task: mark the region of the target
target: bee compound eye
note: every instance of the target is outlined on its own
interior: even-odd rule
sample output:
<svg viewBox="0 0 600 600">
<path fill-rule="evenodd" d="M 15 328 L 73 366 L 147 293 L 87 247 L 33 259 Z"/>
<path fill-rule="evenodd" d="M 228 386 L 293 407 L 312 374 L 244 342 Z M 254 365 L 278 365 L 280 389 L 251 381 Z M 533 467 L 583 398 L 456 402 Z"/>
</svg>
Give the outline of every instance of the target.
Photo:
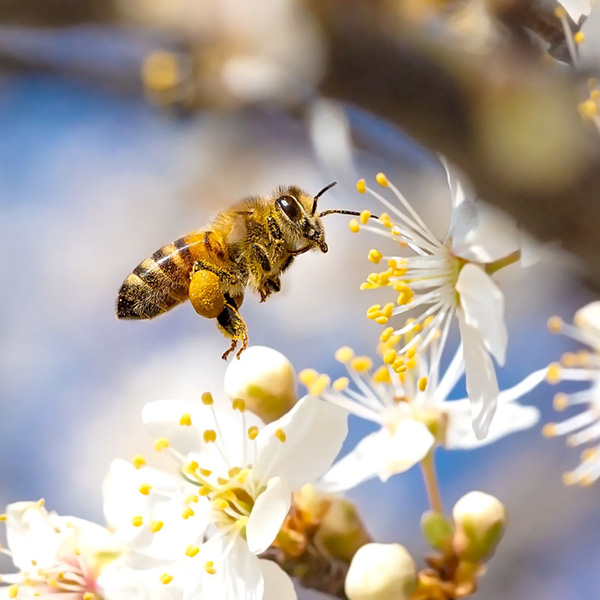
<svg viewBox="0 0 600 600">
<path fill-rule="evenodd" d="M 276 203 L 289 219 L 293 221 L 298 221 L 302 215 L 302 211 L 299 205 L 297 200 L 293 197 L 289 195 L 279 197 L 276 201 Z"/>
</svg>

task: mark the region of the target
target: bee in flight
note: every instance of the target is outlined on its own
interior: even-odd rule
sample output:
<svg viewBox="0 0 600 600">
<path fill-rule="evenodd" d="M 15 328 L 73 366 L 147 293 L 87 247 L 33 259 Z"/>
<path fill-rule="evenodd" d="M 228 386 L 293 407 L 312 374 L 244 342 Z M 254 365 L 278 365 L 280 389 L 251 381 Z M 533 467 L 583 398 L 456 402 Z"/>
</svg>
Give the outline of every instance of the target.
<svg viewBox="0 0 600 600">
<path fill-rule="evenodd" d="M 281 289 L 280 275 L 291 266 L 295 257 L 312 249 L 318 249 L 324 253 L 328 251 L 321 218 L 328 214 L 337 213 L 359 216 L 358 212 L 341 210 L 327 210 L 316 214 L 318 198 L 337 183 L 333 182 L 313 197 L 296 186 L 281 187 L 269 197 L 251 196 L 220 213 L 207 228 L 194 231 L 159 249 L 150 257 L 141 262 L 125 280 L 120 289 L 116 306 L 116 314 L 119 319 L 151 319 L 171 309 L 189 298 L 197 314 L 207 318 L 215 318 L 222 333 L 232 340 L 230 348 L 222 355 L 224 360 L 241 342 L 238 358 L 248 344 L 247 327 L 239 312 L 243 300 L 245 288 L 249 286 L 259 294 L 262 302 Z"/>
</svg>

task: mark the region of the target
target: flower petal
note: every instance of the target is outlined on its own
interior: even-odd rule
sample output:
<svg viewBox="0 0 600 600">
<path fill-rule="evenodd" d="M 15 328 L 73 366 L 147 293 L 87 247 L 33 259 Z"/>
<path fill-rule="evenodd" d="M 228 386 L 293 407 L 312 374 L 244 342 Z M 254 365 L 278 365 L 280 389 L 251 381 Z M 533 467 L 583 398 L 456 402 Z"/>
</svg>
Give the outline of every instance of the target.
<svg viewBox="0 0 600 600">
<path fill-rule="evenodd" d="M 299 489 L 302 485 L 314 481 L 328 469 L 339 452 L 347 433 L 347 412 L 343 409 L 310 396 L 306 396 L 298 402 L 290 412 L 262 429 L 256 439 L 257 457 L 253 470 L 259 481 L 266 482 L 272 477 L 278 475 L 286 478 L 292 490 Z M 285 435 L 285 442 L 280 441 L 282 436 L 275 435 L 280 429 Z"/>
<path fill-rule="evenodd" d="M 380 429 L 363 438 L 349 453 L 335 463 L 319 481 L 316 486 L 320 491 L 333 493 L 350 489 L 369 479 L 374 477 L 378 474 L 388 446 L 390 442 L 390 436 L 388 430 Z"/>
<path fill-rule="evenodd" d="M 261 554 L 270 546 L 279 532 L 291 505 L 291 492 L 287 482 L 279 477 L 274 477 L 268 482 L 267 487 L 258 497 L 250 514 L 246 529 L 246 534 L 249 550 L 255 554 Z"/>
<path fill-rule="evenodd" d="M 211 575 L 203 569 L 198 569 L 196 578 L 191 578 L 187 581 L 184 591 L 183 600 L 196 600 L 200 598 L 224 600 L 262 600 L 264 595 L 264 579 L 259 559 L 249 550 L 245 541 L 239 536 L 233 540 L 226 535 L 219 538 L 214 538 L 202 545 L 199 555 L 199 563 L 203 565 L 209 561 L 213 563 L 215 572 Z"/>
<path fill-rule="evenodd" d="M 456 289 L 460 296 L 460 305 L 464 313 L 465 324 L 478 331 L 485 346 L 496 359 L 499 364 L 503 365 L 505 361 L 507 341 L 507 333 L 504 321 L 504 296 L 498 287 L 481 267 L 473 264 L 467 264 L 461 269 L 456 286 Z"/>
<path fill-rule="evenodd" d="M 264 594 L 262 600 L 297 600 L 297 595 L 295 591 L 293 583 L 289 576 L 273 561 L 260 559 L 260 567 L 263 575 L 264 583 Z"/>
<path fill-rule="evenodd" d="M 473 419 L 473 428 L 477 439 L 483 439 L 487 434 L 497 405 L 499 390 L 495 371 L 491 360 L 483 344 L 480 333 L 467 324 L 463 310 L 459 307 L 456 312 L 463 344 L 466 378 L 466 386 L 472 409 Z"/>
<path fill-rule="evenodd" d="M 387 481 L 392 475 L 406 471 L 423 459 L 433 446 L 435 442 L 434 437 L 424 424 L 411 418 L 404 418 L 397 423 L 395 433 L 390 439 L 384 463 L 379 470 L 379 475 L 382 481 Z"/>
</svg>

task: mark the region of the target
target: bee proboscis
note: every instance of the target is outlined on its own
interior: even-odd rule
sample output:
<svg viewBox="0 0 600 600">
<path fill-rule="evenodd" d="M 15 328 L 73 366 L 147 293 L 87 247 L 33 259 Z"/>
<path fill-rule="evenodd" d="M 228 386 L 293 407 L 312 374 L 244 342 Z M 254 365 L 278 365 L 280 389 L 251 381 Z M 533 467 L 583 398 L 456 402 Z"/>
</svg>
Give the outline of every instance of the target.
<svg viewBox="0 0 600 600">
<path fill-rule="evenodd" d="M 197 313 L 206 318 L 216 319 L 218 328 L 231 340 L 231 346 L 223 355 L 224 360 L 241 343 L 237 357 L 249 345 L 247 327 L 239 312 L 247 286 L 259 293 L 262 302 L 281 289 L 280 275 L 293 263 L 296 256 L 317 248 L 324 253 L 328 251 L 321 218 L 328 214 L 338 213 L 358 216 L 358 212 L 335 209 L 316 213 L 318 197 L 334 186 L 334 181 L 313 197 L 296 186 L 281 187 L 271 196 L 251 196 L 223 211 L 204 229 L 194 231 L 161 248 L 139 264 L 125 280 L 120 289 L 115 310 L 119 319 L 152 319 L 189 299 Z"/>
</svg>

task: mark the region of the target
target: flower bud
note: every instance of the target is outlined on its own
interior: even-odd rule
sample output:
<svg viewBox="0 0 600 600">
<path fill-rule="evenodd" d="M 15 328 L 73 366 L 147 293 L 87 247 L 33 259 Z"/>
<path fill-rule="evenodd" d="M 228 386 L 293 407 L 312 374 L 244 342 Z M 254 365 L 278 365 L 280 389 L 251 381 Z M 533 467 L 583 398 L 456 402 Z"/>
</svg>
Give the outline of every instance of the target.
<svg viewBox="0 0 600 600">
<path fill-rule="evenodd" d="M 454 551 L 458 557 L 464 560 L 474 562 L 483 562 L 491 557 L 503 535 L 507 519 L 506 510 L 502 503 L 494 497 L 479 491 L 472 491 L 461 498 L 455 505 L 453 509 L 453 516 L 456 528 L 452 542 Z"/>
<path fill-rule="evenodd" d="M 322 518 L 314 538 L 316 543 L 327 550 L 331 556 L 349 562 L 359 549 L 369 542 L 371 538 L 365 529 L 358 512 L 353 503 L 346 499 L 338 497 L 329 497 L 329 506 Z"/>
<path fill-rule="evenodd" d="M 370 543 L 361 547 L 356 553 L 352 560 L 345 582 L 345 591 L 349 600 L 407 600 L 415 589 L 417 577 L 415 564 L 411 556 L 405 548 L 398 544 L 386 544 Z"/>
<path fill-rule="evenodd" d="M 224 381 L 225 392 L 231 400 L 240 399 L 245 401 L 247 409 L 259 416 L 266 424 L 279 418 L 291 409 L 297 401 L 295 374 L 290 361 L 281 353 L 273 349 L 262 346 L 254 346 L 247 349 L 241 356 L 239 360 L 232 360 L 226 371 Z"/>
<path fill-rule="evenodd" d="M 422 515 L 421 522 L 421 527 L 425 538 L 432 548 L 444 551 L 448 549 L 451 543 L 453 532 L 453 525 L 448 519 L 438 512 L 432 511 L 428 511 Z"/>
</svg>

